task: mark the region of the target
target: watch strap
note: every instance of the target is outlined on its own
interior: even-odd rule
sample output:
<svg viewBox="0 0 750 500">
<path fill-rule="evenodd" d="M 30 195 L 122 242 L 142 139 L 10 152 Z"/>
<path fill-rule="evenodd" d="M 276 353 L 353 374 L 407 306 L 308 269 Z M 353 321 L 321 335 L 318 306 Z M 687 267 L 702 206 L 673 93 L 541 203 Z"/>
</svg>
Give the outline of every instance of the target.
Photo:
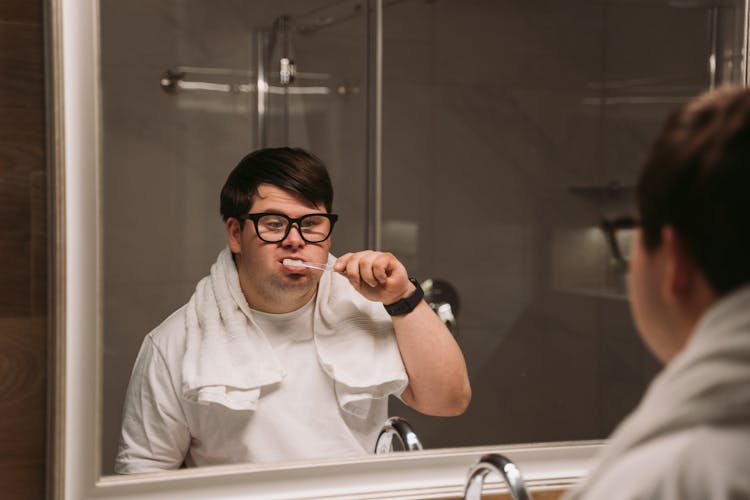
<svg viewBox="0 0 750 500">
<path fill-rule="evenodd" d="M 397 316 L 406 314 L 412 311 L 424 297 L 424 293 L 418 281 L 412 277 L 408 279 L 415 286 L 415 290 L 408 296 L 399 300 L 396 302 L 388 305 L 384 304 L 386 311 L 392 316 Z"/>
</svg>

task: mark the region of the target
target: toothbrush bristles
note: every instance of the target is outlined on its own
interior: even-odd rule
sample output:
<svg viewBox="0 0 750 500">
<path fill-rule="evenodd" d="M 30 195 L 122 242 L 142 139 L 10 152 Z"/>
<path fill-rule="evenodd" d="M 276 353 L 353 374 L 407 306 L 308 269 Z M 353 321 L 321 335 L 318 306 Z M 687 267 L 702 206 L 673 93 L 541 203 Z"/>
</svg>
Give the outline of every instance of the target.
<svg viewBox="0 0 750 500">
<path fill-rule="evenodd" d="M 329 266 L 323 263 L 316 263 L 306 262 L 301 260 L 295 259 L 286 258 L 282 260 L 283 265 L 294 266 L 299 266 L 306 267 L 314 269 L 323 270 L 323 271 L 328 270 Z"/>
</svg>

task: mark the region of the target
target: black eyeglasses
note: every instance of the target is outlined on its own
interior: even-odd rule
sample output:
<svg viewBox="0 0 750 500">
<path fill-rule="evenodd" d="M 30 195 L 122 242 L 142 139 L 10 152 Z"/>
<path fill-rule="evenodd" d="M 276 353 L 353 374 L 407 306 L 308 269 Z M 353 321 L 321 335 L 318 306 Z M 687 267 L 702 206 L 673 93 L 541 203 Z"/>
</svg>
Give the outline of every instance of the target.
<svg viewBox="0 0 750 500">
<path fill-rule="evenodd" d="M 297 224 L 301 238 L 308 243 L 320 243 L 329 238 L 338 215 L 329 213 L 318 213 L 308 214 L 295 219 L 283 214 L 263 212 L 265 213 L 246 214 L 239 216 L 238 219 L 252 221 L 258 236 L 263 242 L 274 243 L 283 241 L 288 235 L 293 224 Z"/>
<path fill-rule="evenodd" d="M 621 216 L 602 220 L 600 226 L 604 232 L 611 251 L 611 264 L 619 271 L 626 271 L 630 260 L 630 253 L 635 229 L 639 226 L 639 221 L 635 218 L 631 216 Z"/>
</svg>

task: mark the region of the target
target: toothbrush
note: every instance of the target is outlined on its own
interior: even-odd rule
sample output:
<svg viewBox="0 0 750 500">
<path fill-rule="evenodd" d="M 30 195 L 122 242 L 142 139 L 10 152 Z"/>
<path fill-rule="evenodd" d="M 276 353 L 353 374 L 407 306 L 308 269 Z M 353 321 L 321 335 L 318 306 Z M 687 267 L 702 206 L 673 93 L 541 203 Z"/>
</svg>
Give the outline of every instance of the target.
<svg viewBox="0 0 750 500">
<path fill-rule="evenodd" d="M 301 266 L 318 270 L 325 271 L 333 269 L 333 265 L 322 263 L 313 263 L 300 260 L 296 259 L 285 258 L 282 262 L 283 265 L 290 266 Z"/>
</svg>

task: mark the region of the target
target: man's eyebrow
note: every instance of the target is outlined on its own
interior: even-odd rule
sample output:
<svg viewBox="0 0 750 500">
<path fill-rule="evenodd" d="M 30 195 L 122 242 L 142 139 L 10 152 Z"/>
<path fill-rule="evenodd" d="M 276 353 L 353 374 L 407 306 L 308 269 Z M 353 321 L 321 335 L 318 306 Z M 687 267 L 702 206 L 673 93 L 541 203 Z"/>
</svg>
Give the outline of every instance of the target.
<svg viewBox="0 0 750 500">
<path fill-rule="evenodd" d="M 267 207 L 259 211 L 254 212 L 257 213 L 269 213 L 280 214 L 292 217 L 286 210 L 275 208 L 277 207 Z M 305 215 L 312 214 L 327 213 L 324 208 L 323 210 L 312 207 L 306 207 L 304 213 L 299 214 L 300 217 Z"/>
<path fill-rule="evenodd" d="M 266 208 L 262 210 L 257 213 L 275 213 L 282 214 L 286 215 L 286 212 L 284 210 L 273 208 Z"/>
</svg>

